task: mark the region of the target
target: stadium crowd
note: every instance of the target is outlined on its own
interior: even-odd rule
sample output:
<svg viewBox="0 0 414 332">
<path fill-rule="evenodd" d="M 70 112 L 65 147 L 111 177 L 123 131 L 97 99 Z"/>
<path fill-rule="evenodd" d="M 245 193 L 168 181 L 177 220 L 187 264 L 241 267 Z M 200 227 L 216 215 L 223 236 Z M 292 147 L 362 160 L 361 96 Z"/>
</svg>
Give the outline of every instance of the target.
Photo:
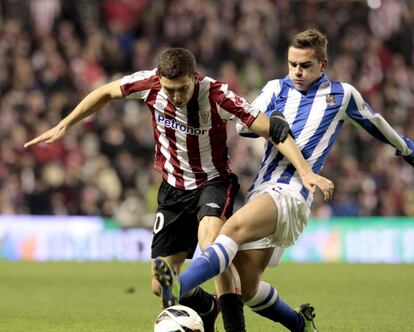
<svg viewBox="0 0 414 332">
<path fill-rule="evenodd" d="M 399 0 L 370 1 L 382 5 L 378 8 L 369 8 L 366 1 L 210 0 L 116 0 L 1 0 L 0 8 L 0 214 L 17 214 L 102 215 L 115 218 L 124 227 L 151 225 L 160 178 L 152 169 L 154 143 L 150 115 L 144 105 L 135 101 L 120 101 L 112 104 L 74 128 L 61 141 L 50 146 L 40 145 L 24 150 L 24 142 L 59 122 L 89 91 L 105 82 L 139 70 L 154 68 L 159 53 L 169 47 L 187 47 L 195 53 L 201 73 L 228 82 L 233 90 L 252 101 L 267 80 L 287 74 L 286 54 L 288 37 L 301 30 L 315 25 L 329 37 L 329 78 L 352 83 L 364 96 L 374 110 L 382 114 L 399 133 L 414 138 L 414 41 L 414 2 Z M 333 201 L 327 203 L 317 196 L 313 212 L 315 217 L 324 218 L 335 216 L 414 216 L 414 175 L 410 166 L 395 156 L 394 150 L 351 126 L 346 124 L 322 174 L 335 181 L 336 189 Z M 233 169 L 240 181 L 239 207 L 260 162 L 263 141 L 239 138 L 235 130 L 231 130 L 228 139 Z"/>
</svg>

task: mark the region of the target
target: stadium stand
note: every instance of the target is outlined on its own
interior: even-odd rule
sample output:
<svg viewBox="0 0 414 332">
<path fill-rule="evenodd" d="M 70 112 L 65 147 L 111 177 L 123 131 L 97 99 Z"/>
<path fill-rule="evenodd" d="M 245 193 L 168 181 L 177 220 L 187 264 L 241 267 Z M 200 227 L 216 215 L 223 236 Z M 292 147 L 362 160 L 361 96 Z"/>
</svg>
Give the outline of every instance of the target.
<svg viewBox="0 0 414 332">
<path fill-rule="evenodd" d="M 414 66 L 414 1 L 387 1 L 379 8 L 369 8 L 365 1 L 279 1 L 263 0 L 249 1 L 227 0 L 202 1 L 194 0 L 155 1 L 141 0 L 30 0 L 2 0 L 0 7 L 0 214 L 100 215 L 115 218 L 124 227 L 143 226 L 150 227 L 156 204 L 156 188 L 160 178 L 152 169 L 153 144 L 150 117 L 144 105 L 129 101 L 116 102 L 71 130 L 63 140 L 51 146 L 35 146 L 27 150 L 22 149 L 25 141 L 55 124 L 74 107 L 87 92 L 107 81 L 138 70 L 153 68 L 158 54 L 167 47 L 186 47 L 195 52 L 202 73 L 230 82 L 231 88 L 252 100 L 266 80 L 283 75 L 287 72 L 285 57 L 289 36 L 305 28 L 315 26 L 329 36 L 329 78 L 350 82 L 362 92 L 374 110 L 381 113 L 399 132 L 412 137 L 414 133 Z M 314 216 L 321 218 L 336 216 L 414 216 L 414 175 L 410 166 L 395 156 L 392 148 L 374 140 L 360 130 L 345 126 L 322 174 L 336 181 L 336 192 L 333 200 L 326 204 L 320 197 L 315 200 Z M 240 177 L 241 189 L 238 200 L 240 204 L 260 161 L 245 163 L 260 156 L 261 145 L 238 137 L 234 130 L 229 137 L 233 169 Z"/>
</svg>

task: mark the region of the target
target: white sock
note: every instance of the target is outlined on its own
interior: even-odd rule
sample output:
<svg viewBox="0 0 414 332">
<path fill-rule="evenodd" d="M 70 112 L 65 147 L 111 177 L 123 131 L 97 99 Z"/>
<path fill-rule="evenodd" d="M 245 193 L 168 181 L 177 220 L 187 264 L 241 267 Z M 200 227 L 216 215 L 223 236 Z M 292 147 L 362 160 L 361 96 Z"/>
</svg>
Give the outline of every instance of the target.
<svg viewBox="0 0 414 332">
<path fill-rule="evenodd" d="M 277 299 L 278 295 L 277 290 L 274 288 L 269 284 L 261 280 L 259 286 L 258 290 L 254 296 L 249 300 L 245 302 L 245 305 L 249 306 L 253 311 L 259 311 L 264 309 L 274 304 Z M 271 295 L 272 296 L 268 299 L 269 295 Z"/>
<path fill-rule="evenodd" d="M 220 263 L 220 273 L 224 271 L 230 264 L 234 258 L 238 250 L 238 245 L 233 239 L 226 235 L 220 234 L 215 241 L 211 246 L 219 257 Z"/>
</svg>

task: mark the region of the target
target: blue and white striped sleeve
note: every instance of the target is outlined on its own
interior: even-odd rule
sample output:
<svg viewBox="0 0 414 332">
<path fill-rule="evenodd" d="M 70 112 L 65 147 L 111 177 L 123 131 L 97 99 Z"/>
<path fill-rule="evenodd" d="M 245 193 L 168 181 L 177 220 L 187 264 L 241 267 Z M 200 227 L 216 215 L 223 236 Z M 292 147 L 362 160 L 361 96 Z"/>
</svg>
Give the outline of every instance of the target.
<svg viewBox="0 0 414 332">
<path fill-rule="evenodd" d="M 410 156 L 414 156 L 414 142 L 408 138 L 398 134 L 384 118 L 378 113 L 373 112 L 371 108 L 364 100 L 359 92 L 352 86 L 348 84 L 344 84 L 344 86 L 350 93 L 349 101 L 345 111 L 345 118 L 355 125 L 362 128 L 379 140 L 396 148 L 397 154 L 405 157 Z"/>
<path fill-rule="evenodd" d="M 267 111 L 270 109 L 274 109 L 273 103 L 276 95 L 280 89 L 280 80 L 274 80 L 267 82 L 253 102 L 252 105 L 258 108 L 262 112 L 269 116 Z M 240 123 L 237 123 L 236 128 L 238 134 L 244 137 L 254 138 L 261 137 L 249 130 L 249 128 Z"/>
<path fill-rule="evenodd" d="M 261 112 L 265 113 L 269 109 L 273 109 L 275 108 L 274 101 L 277 94 L 279 93 L 280 89 L 280 80 L 271 80 L 265 84 L 252 104 L 259 108 Z"/>
</svg>

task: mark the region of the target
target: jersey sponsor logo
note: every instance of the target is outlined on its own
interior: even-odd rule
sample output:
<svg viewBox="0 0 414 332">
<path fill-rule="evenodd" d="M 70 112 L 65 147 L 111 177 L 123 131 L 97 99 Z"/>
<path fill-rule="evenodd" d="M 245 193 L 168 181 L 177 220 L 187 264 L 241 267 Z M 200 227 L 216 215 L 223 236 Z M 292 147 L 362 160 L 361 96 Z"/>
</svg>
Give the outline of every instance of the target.
<svg viewBox="0 0 414 332">
<path fill-rule="evenodd" d="M 173 119 L 167 119 L 162 115 L 158 115 L 157 120 L 158 123 L 162 123 L 165 127 L 171 128 L 186 134 L 199 136 L 205 134 L 207 130 L 198 128 L 193 128 L 193 127 L 178 123 Z"/>
<path fill-rule="evenodd" d="M 328 106 L 334 106 L 336 105 L 335 101 L 335 97 L 332 95 L 328 95 L 326 98 L 326 102 Z"/>
<path fill-rule="evenodd" d="M 220 208 L 220 206 L 218 204 L 214 203 L 207 203 L 206 205 L 212 208 Z"/>
</svg>

